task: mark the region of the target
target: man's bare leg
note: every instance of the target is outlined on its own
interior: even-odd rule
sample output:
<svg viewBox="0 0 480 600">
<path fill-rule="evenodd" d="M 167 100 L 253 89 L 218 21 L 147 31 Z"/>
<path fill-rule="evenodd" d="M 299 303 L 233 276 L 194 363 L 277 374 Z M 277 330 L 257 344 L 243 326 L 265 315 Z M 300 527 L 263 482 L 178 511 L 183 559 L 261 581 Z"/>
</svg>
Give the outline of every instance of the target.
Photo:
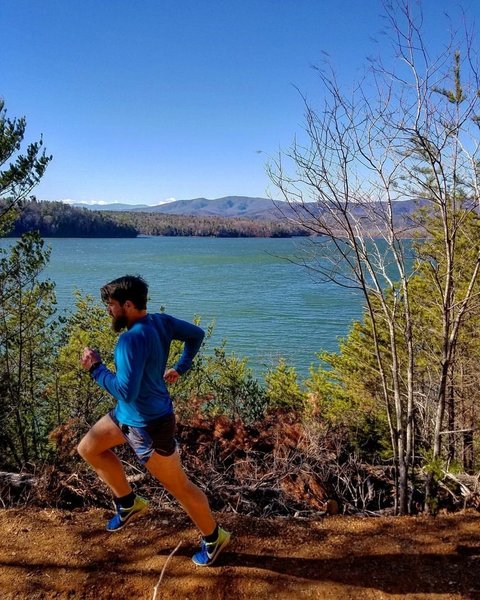
<svg viewBox="0 0 480 600">
<path fill-rule="evenodd" d="M 96 423 L 79 443 L 78 452 L 94 469 L 102 480 L 108 485 L 116 497 L 126 496 L 132 489 L 126 478 L 122 464 L 111 448 L 126 443 L 122 432 L 107 414 Z M 210 535 L 217 525 L 211 512 L 206 495 L 194 484 L 187 477 L 182 467 L 177 450 L 172 455 L 165 457 L 155 452 L 147 462 L 145 466 L 179 502 L 203 535 Z"/>
<path fill-rule="evenodd" d="M 132 492 L 132 488 L 128 482 L 121 462 L 111 448 L 125 443 L 125 438 L 119 428 L 113 421 L 109 415 L 105 415 L 93 426 L 80 442 L 77 449 L 79 453 L 86 462 L 90 464 L 100 477 L 108 486 L 117 498 L 125 496 Z"/>
<path fill-rule="evenodd" d="M 213 516 L 206 496 L 202 490 L 192 482 L 188 478 L 181 464 L 178 450 L 171 455 L 166 457 L 154 452 L 145 465 L 148 470 L 178 501 L 201 532 L 203 536 L 208 536 L 215 530 L 216 522 Z"/>
</svg>

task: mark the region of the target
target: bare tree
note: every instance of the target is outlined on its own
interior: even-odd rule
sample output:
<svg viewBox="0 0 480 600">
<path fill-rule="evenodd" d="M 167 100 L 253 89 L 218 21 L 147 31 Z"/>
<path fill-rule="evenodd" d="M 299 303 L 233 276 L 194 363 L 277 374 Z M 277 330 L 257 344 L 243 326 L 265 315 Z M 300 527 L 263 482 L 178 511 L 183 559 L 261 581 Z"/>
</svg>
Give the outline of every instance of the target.
<svg viewBox="0 0 480 600">
<path fill-rule="evenodd" d="M 456 342 L 463 319 L 473 296 L 480 266 L 480 254 L 469 267 L 468 284 L 460 295 L 453 278 L 457 241 L 466 215 L 478 206 L 478 105 L 480 101 L 477 69 L 473 61 L 471 37 L 467 29 L 461 37 L 452 36 L 446 48 L 435 58 L 430 57 L 424 42 L 421 11 L 407 0 L 400 0 L 384 7 L 394 54 L 392 61 L 375 60 L 365 78 L 349 92 L 339 85 L 333 69 L 318 70 L 325 94 L 322 108 L 318 111 L 304 98 L 306 121 L 305 142 L 297 140 L 269 166 L 269 176 L 287 204 L 282 210 L 285 218 L 303 226 L 315 235 L 310 244 L 313 253 L 304 257 L 303 263 L 326 280 L 362 291 L 372 328 L 374 352 L 390 429 L 393 457 L 398 476 L 397 511 L 407 513 L 409 475 L 413 466 L 416 401 L 414 322 L 412 315 L 411 281 L 420 259 L 413 260 L 412 245 L 404 241 L 418 229 L 418 223 L 402 216 L 400 201 L 409 201 L 424 207 L 426 225 L 430 215 L 440 219 L 443 254 L 441 260 L 432 260 L 428 265 L 437 285 L 437 296 L 442 315 L 442 350 L 435 390 L 435 420 L 431 445 L 433 459 L 440 457 L 449 372 L 453 364 Z M 380 331 L 388 331 L 388 348 L 382 341 Z M 468 85 L 461 85 L 460 74 L 468 76 Z"/>
</svg>

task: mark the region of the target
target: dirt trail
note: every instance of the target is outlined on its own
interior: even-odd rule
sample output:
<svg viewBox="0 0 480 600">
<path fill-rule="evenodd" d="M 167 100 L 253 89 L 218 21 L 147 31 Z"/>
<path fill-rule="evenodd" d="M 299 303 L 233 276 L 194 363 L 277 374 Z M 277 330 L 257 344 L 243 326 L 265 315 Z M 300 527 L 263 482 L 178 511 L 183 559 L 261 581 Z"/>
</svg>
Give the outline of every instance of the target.
<svg viewBox="0 0 480 600">
<path fill-rule="evenodd" d="M 223 514 L 221 522 L 235 533 L 235 539 L 219 560 L 218 566 L 206 569 L 197 568 L 189 559 L 197 544 L 195 530 L 181 513 L 152 511 L 118 533 L 108 534 L 104 529 L 106 510 L 90 510 L 86 512 L 32 509 L 0 510 L 0 599 L 7 600 L 58 598 L 106 600 L 150 599 L 166 560 L 179 541 L 183 544 L 169 563 L 158 591 L 157 599 L 247 600 L 280 599 L 364 600 L 383 599 L 448 600 L 459 599 L 480 600 L 480 514 L 472 512 L 428 518 L 358 518 L 337 516 L 311 522 L 287 519 L 265 520 Z"/>
</svg>

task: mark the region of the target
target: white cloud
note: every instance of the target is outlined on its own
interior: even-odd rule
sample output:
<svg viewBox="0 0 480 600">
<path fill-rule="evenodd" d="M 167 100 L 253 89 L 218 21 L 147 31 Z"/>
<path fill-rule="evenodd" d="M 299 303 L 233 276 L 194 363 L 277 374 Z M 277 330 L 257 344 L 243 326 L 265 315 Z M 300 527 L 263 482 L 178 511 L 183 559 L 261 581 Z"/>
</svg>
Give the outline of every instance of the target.
<svg viewBox="0 0 480 600">
<path fill-rule="evenodd" d="M 133 203 L 129 202 L 109 202 L 102 200 L 84 200 L 80 201 L 72 199 L 60 199 L 59 201 L 66 204 L 70 205 L 79 204 L 83 204 L 93 206 L 97 206 L 121 204 L 127 204 L 131 206 L 135 206 L 137 204 L 143 204 L 149 206 L 156 206 L 176 201 L 176 197 L 170 197 L 163 200 L 152 203 L 137 202 Z"/>
<path fill-rule="evenodd" d="M 89 200 L 79 201 L 72 199 L 61 199 L 58 201 L 71 205 L 76 204 L 97 205 L 104 205 L 109 204 L 108 202 L 101 200 Z"/>
</svg>

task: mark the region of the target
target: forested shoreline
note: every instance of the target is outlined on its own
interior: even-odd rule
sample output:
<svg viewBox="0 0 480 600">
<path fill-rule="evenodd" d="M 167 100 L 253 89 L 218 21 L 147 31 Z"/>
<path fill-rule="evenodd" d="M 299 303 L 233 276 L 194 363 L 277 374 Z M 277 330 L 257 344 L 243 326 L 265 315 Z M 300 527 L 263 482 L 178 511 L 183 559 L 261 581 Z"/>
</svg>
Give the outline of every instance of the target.
<svg viewBox="0 0 480 600">
<path fill-rule="evenodd" d="M 255 220 L 238 217 L 202 216 L 180 215 L 129 211 L 105 212 L 112 220 L 135 228 L 139 234 L 157 236 L 188 236 L 211 237 L 281 237 L 304 236 L 309 235 L 304 227 L 284 222 L 280 220 Z"/>
<path fill-rule="evenodd" d="M 59 202 L 39 202 L 34 199 L 22 203 L 8 237 L 19 237 L 23 234 L 32 231 L 38 231 L 42 237 L 129 238 L 140 235 L 159 236 L 240 237 L 288 237 L 309 235 L 305 228 L 276 220 L 255 220 L 235 217 L 171 215 L 167 214 L 129 211 L 93 211 L 83 208 L 78 208 Z"/>
<path fill-rule="evenodd" d="M 60 202 L 40 202 L 33 199 L 24 201 L 18 208 L 16 217 L 6 237 L 19 237 L 25 233 L 36 231 L 44 238 L 57 237 L 126 238 L 136 237 L 138 234 L 135 228 L 128 224 L 117 222 L 109 216 L 102 213 L 97 213 L 84 209 L 79 209 Z"/>
</svg>

